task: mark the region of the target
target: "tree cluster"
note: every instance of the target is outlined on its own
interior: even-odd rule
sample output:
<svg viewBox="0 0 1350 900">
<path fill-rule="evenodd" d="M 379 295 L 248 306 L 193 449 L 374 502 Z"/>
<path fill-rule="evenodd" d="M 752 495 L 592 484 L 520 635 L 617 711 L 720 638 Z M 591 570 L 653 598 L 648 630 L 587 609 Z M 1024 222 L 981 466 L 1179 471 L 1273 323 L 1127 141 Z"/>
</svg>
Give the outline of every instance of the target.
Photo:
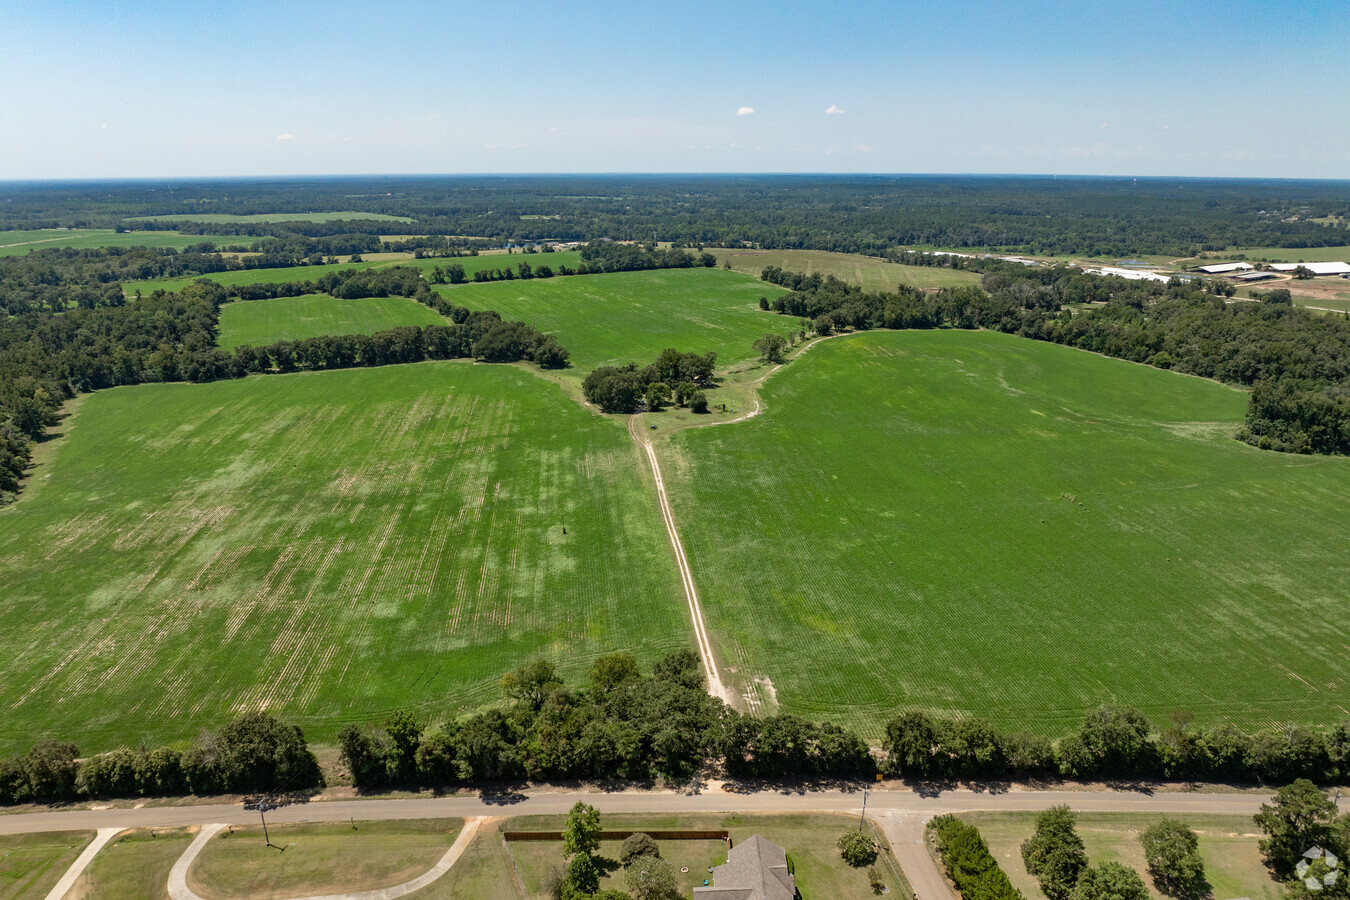
<svg viewBox="0 0 1350 900">
<path fill-rule="evenodd" d="M 1049 900 L 1148 900 L 1149 894 L 1142 880 L 1136 872 L 1118 863 L 1108 862 L 1096 867 L 1090 866 L 1082 839 L 1076 832 L 1074 815 L 1067 806 L 1055 806 L 1038 815 L 1034 834 L 1021 844 L 1021 852 L 1028 873 L 1037 878 L 1044 893 Z"/>
<path fill-rule="evenodd" d="M 300 791 L 324 785 L 320 769 L 299 728 L 284 724 L 264 713 L 245 713 L 214 733 L 205 733 L 184 750 L 167 747 L 133 750 L 125 748 L 80 760 L 78 748 L 70 742 L 42 741 L 20 756 L 0 761 L 0 804 L 174 795 Z"/>
<path fill-rule="evenodd" d="M 1350 849 L 1350 814 L 1340 814 L 1336 803 L 1309 781 L 1300 779 L 1277 790 L 1271 803 L 1262 805 L 1254 820 L 1266 836 L 1259 842 L 1264 862 L 1275 878 L 1285 882 L 1287 895 L 1303 900 L 1314 896 L 1326 898 L 1343 898 L 1350 895 L 1350 887 L 1343 872 L 1320 890 L 1310 890 L 1303 879 L 1311 876 L 1320 880 L 1331 871 L 1323 859 L 1311 859 L 1303 854 L 1313 848 L 1332 853 L 1338 860 L 1338 869 L 1343 869 Z M 1310 863 L 1310 869 L 1300 873 L 1297 868 L 1301 862 Z"/>
<path fill-rule="evenodd" d="M 583 382 L 583 392 L 587 399 L 608 413 L 632 413 L 644 402 L 650 411 L 658 411 L 667 403 L 673 401 L 676 406 L 687 406 L 697 413 L 707 412 L 707 399 L 703 389 L 712 386 L 716 354 L 711 352 L 705 354 L 685 353 L 668 347 L 648 366 L 640 368 L 632 362 L 623 366 L 602 366 L 592 371 Z"/>
<path fill-rule="evenodd" d="M 919 712 L 905 712 L 888 722 L 883 746 L 887 753 L 885 770 L 894 775 L 917 778 L 992 778 L 1062 776 L 1078 779 L 1161 778 L 1192 781 L 1257 781 L 1279 783 L 1302 777 L 1324 782 L 1350 776 L 1350 724 L 1340 724 L 1326 732 L 1297 726 L 1274 727 L 1247 734 L 1226 723 L 1200 730 L 1181 723 L 1157 730 L 1137 709 L 1103 706 L 1089 712 L 1078 730 L 1055 741 L 1031 733 L 1002 734 L 981 718 L 941 719 Z"/>
</svg>

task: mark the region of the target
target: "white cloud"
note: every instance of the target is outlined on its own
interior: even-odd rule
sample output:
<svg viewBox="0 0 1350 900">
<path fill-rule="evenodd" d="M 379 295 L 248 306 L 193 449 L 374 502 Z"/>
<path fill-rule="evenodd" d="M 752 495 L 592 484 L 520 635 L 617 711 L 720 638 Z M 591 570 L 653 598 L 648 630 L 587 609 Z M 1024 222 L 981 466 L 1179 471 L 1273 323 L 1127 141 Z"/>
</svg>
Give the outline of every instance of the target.
<svg viewBox="0 0 1350 900">
<path fill-rule="evenodd" d="M 276 142 L 287 142 L 296 141 L 297 139 L 296 135 L 289 133 L 285 133 L 278 135 L 275 139 Z"/>
<path fill-rule="evenodd" d="M 825 114 L 834 116 L 845 115 L 846 111 L 840 108 L 836 105 L 833 104 L 825 110 Z"/>
<path fill-rule="evenodd" d="M 739 117 L 753 115 L 755 111 L 753 107 L 743 106 L 737 109 L 736 115 Z"/>
<path fill-rule="evenodd" d="M 855 148 L 858 152 L 863 153 L 870 153 L 874 152 L 874 148 L 872 146 L 865 144 L 858 144 Z"/>
<path fill-rule="evenodd" d="M 105 121 L 98 126 L 100 130 L 108 130 L 110 126 Z"/>
</svg>

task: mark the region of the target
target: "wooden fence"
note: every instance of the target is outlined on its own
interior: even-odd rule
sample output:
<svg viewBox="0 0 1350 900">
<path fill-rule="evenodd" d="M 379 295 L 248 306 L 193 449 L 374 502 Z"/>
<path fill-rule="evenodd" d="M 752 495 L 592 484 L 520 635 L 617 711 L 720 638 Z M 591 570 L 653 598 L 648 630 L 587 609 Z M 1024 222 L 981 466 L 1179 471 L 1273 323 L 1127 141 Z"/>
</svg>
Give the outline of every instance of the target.
<svg viewBox="0 0 1350 900">
<path fill-rule="evenodd" d="M 606 830 L 600 833 L 601 841 L 621 841 L 636 833 L 646 833 L 656 840 L 720 840 L 729 842 L 729 833 L 726 829 L 716 830 Z M 505 841 L 562 841 L 562 831 L 503 831 L 502 835 Z"/>
</svg>

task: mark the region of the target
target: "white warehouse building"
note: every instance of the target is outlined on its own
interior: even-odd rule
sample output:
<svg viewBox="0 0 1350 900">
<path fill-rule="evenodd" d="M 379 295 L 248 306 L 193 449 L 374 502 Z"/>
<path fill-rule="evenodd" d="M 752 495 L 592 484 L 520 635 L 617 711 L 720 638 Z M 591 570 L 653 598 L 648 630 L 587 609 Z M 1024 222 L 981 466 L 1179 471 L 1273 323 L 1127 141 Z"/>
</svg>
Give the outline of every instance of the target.
<svg viewBox="0 0 1350 900">
<path fill-rule="evenodd" d="M 1300 268 L 1305 268 L 1314 275 L 1345 275 L 1350 274 L 1350 264 L 1343 262 L 1309 262 L 1307 263 L 1285 263 L 1271 264 L 1270 269 L 1284 273 L 1291 273 Z"/>
</svg>

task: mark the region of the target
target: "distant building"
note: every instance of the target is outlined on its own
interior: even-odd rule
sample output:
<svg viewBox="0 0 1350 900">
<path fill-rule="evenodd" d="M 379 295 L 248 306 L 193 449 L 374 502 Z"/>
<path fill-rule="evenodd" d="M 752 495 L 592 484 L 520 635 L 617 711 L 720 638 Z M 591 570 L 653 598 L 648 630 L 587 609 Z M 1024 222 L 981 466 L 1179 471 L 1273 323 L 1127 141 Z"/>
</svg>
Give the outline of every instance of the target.
<svg viewBox="0 0 1350 900">
<path fill-rule="evenodd" d="M 1096 271 L 1099 275 L 1120 277 L 1129 280 L 1145 280 L 1165 283 L 1169 282 L 1172 276 L 1160 273 L 1130 269 L 1126 269 L 1115 267 L 1105 266 Z"/>
<path fill-rule="evenodd" d="M 796 894 L 795 877 L 789 873 L 784 849 L 756 835 L 729 850 L 727 862 L 713 869 L 713 885 L 708 887 L 694 887 L 693 892 L 694 900 L 793 900 Z"/>
<path fill-rule="evenodd" d="M 1250 283 L 1274 279 L 1278 276 L 1272 272 L 1262 271 L 1253 272 L 1230 276 L 1235 281 L 1243 283 Z"/>
<path fill-rule="evenodd" d="M 1310 262 L 1308 263 L 1279 263 L 1270 265 L 1271 270 L 1284 273 L 1291 273 L 1300 268 L 1305 268 L 1314 275 L 1345 275 L 1350 274 L 1350 264 L 1343 262 Z"/>
<path fill-rule="evenodd" d="M 1199 271 L 1209 274 L 1223 274 L 1241 271 L 1250 271 L 1255 267 L 1247 263 L 1238 262 L 1234 263 L 1215 264 L 1199 267 Z"/>
</svg>

